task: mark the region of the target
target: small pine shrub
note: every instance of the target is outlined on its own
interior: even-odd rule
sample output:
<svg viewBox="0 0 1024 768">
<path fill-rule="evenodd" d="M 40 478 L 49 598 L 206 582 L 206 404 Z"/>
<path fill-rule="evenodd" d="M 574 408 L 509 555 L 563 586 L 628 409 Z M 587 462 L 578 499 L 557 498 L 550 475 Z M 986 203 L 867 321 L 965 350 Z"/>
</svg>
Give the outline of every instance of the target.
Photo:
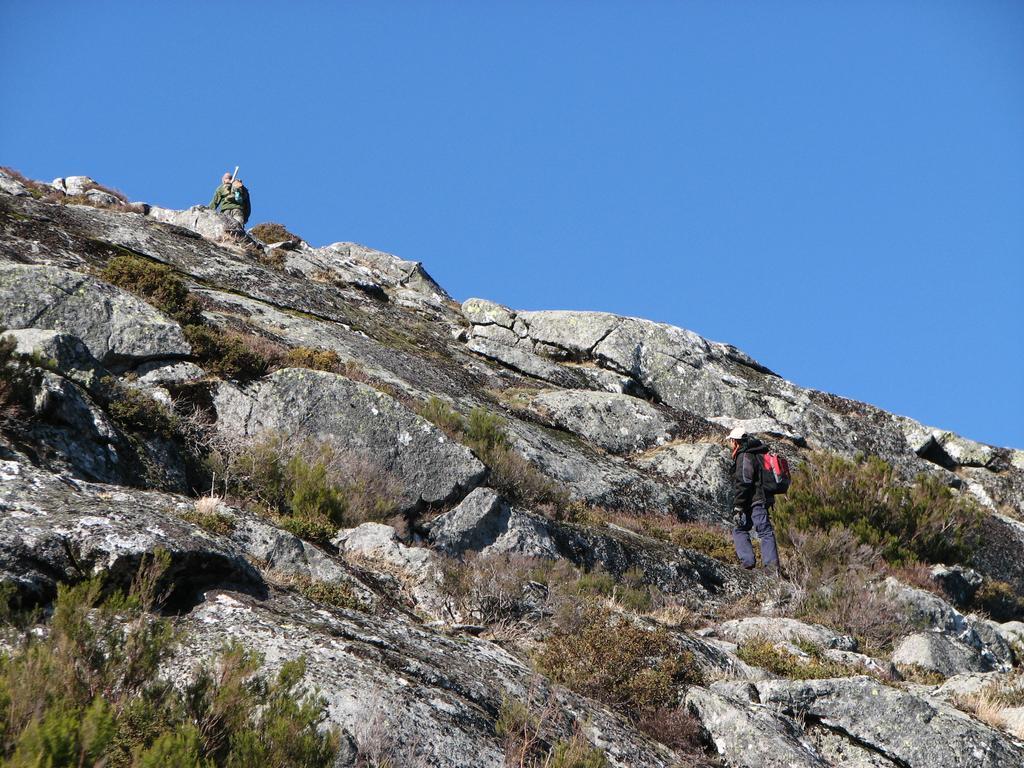
<svg viewBox="0 0 1024 768">
<path fill-rule="evenodd" d="M 344 582 L 330 582 L 303 577 L 295 577 L 292 582 L 296 590 L 305 597 L 314 602 L 338 608 L 353 610 L 363 610 L 364 606 L 352 589 L 350 585 Z"/>
<path fill-rule="evenodd" d="M 141 297 L 182 325 L 202 323 L 202 306 L 196 297 L 192 295 L 180 277 L 170 267 L 130 254 L 123 254 L 111 258 L 100 274 L 101 278 Z"/>
<path fill-rule="evenodd" d="M 862 457 L 852 460 L 828 453 L 816 453 L 794 471 L 793 485 L 788 495 L 779 499 L 774 512 L 775 529 L 782 543 L 786 544 L 793 531 L 819 530 L 831 533 L 847 529 L 862 543 L 878 550 L 886 561 L 897 565 L 917 561 L 951 563 L 968 563 L 978 543 L 983 516 L 977 504 L 969 497 L 956 494 L 937 477 L 921 475 L 909 489 L 897 481 L 893 467 L 878 457 Z"/>
<path fill-rule="evenodd" d="M 177 418 L 167 407 L 146 393 L 131 387 L 114 385 L 112 394 L 107 405 L 107 412 L 118 425 L 129 431 L 157 435 L 167 438 L 172 438 L 178 433 Z"/>
<path fill-rule="evenodd" d="M 467 418 L 452 409 L 448 404 L 436 397 L 432 397 L 418 408 L 420 415 L 433 423 L 452 438 L 467 445 L 490 470 L 490 484 L 511 499 L 536 504 L 568 504 L 568 497 L 564 490 L 513 449 L 505 430 L 506 422 L 499 416 L 479 407 L 473 409 Z"/>
<path fill-rule="evenodd" d="M 363 522 L 385 520 L 395 513 L 401 489 L 394 478 L 362 458 L 336 449 L 329 442 L 319 443 L 293 441 L 278 433 L 267 433 L 258 437 L 237 442 L 227 438 L 215 446 L 208 459 L 208 469 L 212 475 L 220 478 L 225 492 L 271 516 L 284 528 L 303 539 L 326 543 L 341 527 L 352 527 Z"/>
<path fill-rule="evenodd" d="M 300 237 L 289 231 L 281 224 L 273 222 L 264 222 L 256 225 L 250 228 L 249 232 L 264 243 L 272 244 L 289 241 L 301 241 Z"/>
</svg>

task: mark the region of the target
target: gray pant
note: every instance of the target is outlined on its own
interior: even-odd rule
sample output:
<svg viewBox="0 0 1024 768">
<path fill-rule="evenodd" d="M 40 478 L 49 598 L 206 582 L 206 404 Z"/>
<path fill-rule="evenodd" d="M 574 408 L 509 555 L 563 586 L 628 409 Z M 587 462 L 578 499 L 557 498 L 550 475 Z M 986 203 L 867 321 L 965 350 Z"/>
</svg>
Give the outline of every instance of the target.
<svg viewBox="0 0 1024 768">
<path fill-rule="evenodd" d="M 221 213 L 235 220 L 240 227 L 244 229 L 245 221 L 244 215 L 242 209 L 230 209 Z"/>
<path fill-rule="evenodd" d="M 757 504 L 749 511 L 745 513 L 737 513 L 734 518 L 734 526 L 732 536 L 736 552 L 744 567 L 749 569 L 754 567 L 756 562 L 749 532 L 753 528 L 760 538 L 762 560 L 765 567 L 778 566 L 779 561 L 777 547 L 774 532 L 769 515 L 769 511 L 763 504 Z"/>
</svg>

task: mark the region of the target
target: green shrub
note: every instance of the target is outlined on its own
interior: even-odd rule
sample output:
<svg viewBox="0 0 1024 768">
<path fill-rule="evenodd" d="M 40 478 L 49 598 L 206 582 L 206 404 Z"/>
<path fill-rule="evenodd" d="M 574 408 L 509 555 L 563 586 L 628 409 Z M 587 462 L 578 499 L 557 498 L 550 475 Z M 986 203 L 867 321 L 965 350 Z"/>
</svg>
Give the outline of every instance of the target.
<svg viewBox="0 0 1024 768">
<path fill-rule="evenodd" d="M 637 568 L 625 572 L 619 579 L 604 571 L 596 570 L 580 575 L 575 584 L 576 594 L 583 596 L 601 596 L 612 600 L 633 612 L 642 613 L 651 609 L 656 595 L 660 595 L 660 590 L 645 583 L 644 574 Z"/>
<path fill-rule="evenodd" d="M 342 363 L 338 354 L 333 350 L 300 346 L 288 350 L 281 362 L 283 367 L 294 367 L 338 373 L 346 372 L 346 366 Z"/>
<path fill-rule="evenodd" d="M 60 585 L 47 631 L 26 633 L 17 645 L 0 655 L 0 762 L 12 767 L 104 765 L 113 768 L 173 766 L 194 767 L 269 765 L 302 767 L 331 766 L 337 749 L 337 734 L 321 729 L 324 701 L 302 693 L 303 661 L 286 663 L 273 680 L 258 674 L 261 657 L 236 645 L 224 648 L 215 668 L 208 663 L 197 668 L 195 679 L 179 688 L 159 674 L 178 643 L 168 620 L 148 613 L 159 601 L 161 581 L 171 558 L 163 551 L 143 562 L 129 592 L 112 592 L 97 578 L 72 586 Z"/>
<path fill-rule="evenodd" d="M 736 563 L 737 557 L 734 545 L 726 529 L 721 527 L 703 523 L 680 523 L 670 529 L 669 540 L 679 547 L 699 552 L 715 559 L 728 563 Z M 759 546 L 759 542 L 754 542 L 755 546 Z"/>
<path fill-rule="evenodd" d="M 969 562 L 977 545 L 983 516 L 976 503 L 968 497 L 956 494 L 937 477 L 921 475 L 910 488 L 900 484 L 891 465 L 876 457 L 859 457 L 852 461 L 833 454 L 816 453 L 794 471 L 793 485 L 788 495 L 780 498 L 774 512 L 775 528 L 784 544 L 790 531 L 822 530 L 828 532 L 848 529 L 861 542 L 878 550 L 889 563 L 900 564 L 917 560 L 948 563 Z"/>
<path fill-rule="evenodd" d="M 268 433 L 239 443 L 226 441 L 215 446 L 208 460 L 208 468 L 214 476 L 221 478 L 225 492 L 274 517 L 281 526 L 301 538 L 322 542 L 328 541 L 341 527 L 353 527 L 363 522 L 384 520 L 395 513 L 401 490 L 393 477 L 359 457 L 336 450 L 331 444 L 291 441 L 278 433 Z"/>
<path fill-rule="evenodd" d="M 267 374 L 278 361 L 283 348 L 257 336 L 206 326 L 192 324 L 183 328 L 187 340 L 192 347 L 193 354 L 208 371 L 223 378 L 244 380 L 258 378 Z"/>
<path fill-rule="evenodd" d="M 737 657 L 748 664 L 765 669 L 773 674 L 792 679 L 821 679 L 848 676 L 857 673 L 851 667 L 825 659 L 818 648 L 811 646 L 805 646 L 801 649 L 809 653 L 810 658 L 805 659 L 781 649 L 775 647 L 774 643 L 764 638 L 756 638 L 743 643 L 736 652 Z"/>
<path fill-rule="evenodd" d="M 130 254 L 123 254 L 111 258 L 100 274 L 104 280 L 140 296 L 182 325 L 202 323 L 202 308 L 200 302 L 191 293 L 180 277 L 170 267 Z"/>
<path fill-rule="evenodd" d="M 299 241 L 301 238 L 288 230 L 281 224 L 273 222 L 265 222 L 253 226 L 249 231 L 252 235 L 267 244 L 271 244 L 289 241 Z"/>
<path fill-rule="evenodd" d="M 659 709 L 674 707 L 678 702 L 682 687 L 687 684 L 700 682 L 702 678 L 691 654 L 678 648 L 663 628 L 648 630 L 637 626 L 625 618 L 592 603 L 583 603 L 549 637 L 533 658 L 539 669 L 553 680 L 578 692 L 619 709 L 625 714 L 635 719 Z"/>
<path fill-rule="evenodd" d="M 182 519 L 198 526 L 211 533 L 224 536 L 229 535 L 235 530 L 238 521 L 232 516 L 222 512 L 206 512 L 198 510 L 190 510 L 181 515 Z"/>
<path fill-rule="evenodd" d="M 559 739 L 549 746 L 548 741 L 553 720 L 560 705 L 552 697 L 543 707 L 532 701 L 528 704 L 514 699 L 504 698 L 495 725 L 495 732 L 503 741 L 506 765 L 521 768 L 605 768 L 609 765 L 603 751 L 591 745 L 576 727 L 568 739 Z"/>
<path fill-rule="evenodd" d="M 330 582 L 304 577 L 293 577 L 293 585 L 298 592 L 311 601 L 339 608 L 354 610 L 363 610 L 364 606 L 348 583 L 339 581 L 335 582 Z"/>
<path fill-rule="evenodd" d="M 159 435 L 166 438 L 172 438 L 178 433 L 177 418 L 167 407 L 148 394 L 132 387 L 115 385 L 107 406 L 107 412 L 119 426 L 129 431 Z"/>
<path fill-rule="evenodd" d="M 490 484 L 510 499 L 535 504 L 555 503 L 568 504 L 568 495 L 559 486 L 513 449 L 505 430 L 507 422 L 499 416 L 479 407 L 474 408 L 467 418 L 452 409 L 448 404 L 436 397 L 431 397 L 427 402 L 419 407 L 419 414 L 433 423 L 452 438 L 467 445 L 490 470 Z"/>
</svg>

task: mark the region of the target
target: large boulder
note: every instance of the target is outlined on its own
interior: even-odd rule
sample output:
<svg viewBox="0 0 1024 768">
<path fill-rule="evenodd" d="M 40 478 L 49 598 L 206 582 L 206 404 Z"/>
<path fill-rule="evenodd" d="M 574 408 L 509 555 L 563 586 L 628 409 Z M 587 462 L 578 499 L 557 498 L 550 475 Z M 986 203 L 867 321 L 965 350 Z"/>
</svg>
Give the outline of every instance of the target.
<svg viewBox="0 0 1024 768">
<path fill-rule="evenodd" d="M 990 671 L 993 667 L 991 656 L 987 659 L 978 649 L 940 632 L 920 632 L 908 636 L 901 641 L 892 653 L 892 662 L 898 665 L 913 666 L 936 672 L 946 677 L 976 672 Z"/>
<path fill-rule="evenodd" d="M 0 326 L 10 329 L 51 329 L 76 336 L 84 342 L 92 356 L 105 365 L 131 365 L 149 359 L 187 356 L 192 352 L 179 325 L 136 297 L 120 289 L 81 273 L 56 267 L 18 264 L 0 264 Z"/>
<path fill-rule="evenodd" d="M 693 687 L 686 693 L 684 702 L 697 716 L 710 736 L 718 752 L 728 761 L 728 765 L 743 768 L 829 768 L 830 764 L 813 751 L 806 743 L 801 729 L 791 718 L 777 715 L 764 707 L 753 706 L 712 690 Z"/>
<path fill-rule="evenodd" d="M 788 714 L 817 719 L 833 731 L 837 731 L 906 768 L 1005 768 L 1024 764 L 1024 750 L 1003 734 L 942 703 L 887 686 L 867 677 L 845 679 L 807 680 L 771 680 L 754 682 L 759 702 Z"/>
<path fill-rule="evenodd" d="M 318 441 L 329 441 L 364 458 L 377 468 L 394 476 L 400 483 L 400 507 L 407 509 L 448 501 L 475 487 L 485 476 L 485 468 L 466 447 L 454 442 L 436 427 L 385 393 L 337 374 L 305 369 L 283 369 L 245 388 L 228 383 L 221 383 L 214 397 L 218 430 L 223 434 L 249 438 L 275 432 Z"/>
<path fill-rule="evenodd" d="M 468 553 L 502 553 L 541 557 L 555 557 L 556 551 L 545 521 L 521 509 L 513 507 L 492 489 L 477 488 L 457 506 L 431 523 L 429 536 L 432 546 L 450 556 L 462 556 Z"/>
<path fill-rule="evenodd" d="M 842 651 L 857 651 L 857 643 L 855 639 L 816 624 L 810 624 L 794 619 L 782 617 L 752 616 L 723 622 L 706 633 L 739 644 L 757 640 L 762 640 L 774 643 L 809 643 L 823 649 L 836 649 Z"/>
<path fill-rule="evenodd" d="M 623 394 L 577 390 L 539 392 L 531 401 L 531 407 L 557 426 L 575 434 L 611 453 L 627 453 L 645 450 L 651 446 L 664 444 L 672 440 L 679 430 L 679 425 L 666 412 L 643 400 Z"/>
<path fill-rule="evenodd" d="M 110 374 L 93 356 L 82 340 L 75 336 L 50 329 L 27 328 L 9 331 L 3 335 L 14 339 L 16 345 L 15 352 L 20 355 L 33 356 L 56 369 L 62 375 L 76 382 L 88 390 L 100 389 L 102 379 Z"/>
<path fill-rule="evenodd" d="M 167 209 L 155 206 L 149 208 L 146 215 L 151 219 L 190 230 L 208 239 L 216 241 L 226 241 L 234 239 L 241 233 L 238 223 L 233 219 L 210 209 L 206 206 L 197 205 L 184 210 Z"/>
</svg>

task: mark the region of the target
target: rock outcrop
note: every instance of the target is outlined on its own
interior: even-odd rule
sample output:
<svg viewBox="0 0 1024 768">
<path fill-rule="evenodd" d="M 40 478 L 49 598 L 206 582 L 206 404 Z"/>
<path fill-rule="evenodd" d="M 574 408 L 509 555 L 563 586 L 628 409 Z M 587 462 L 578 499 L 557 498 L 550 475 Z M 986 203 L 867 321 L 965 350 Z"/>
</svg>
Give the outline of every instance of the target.
<svg viewBox="0 0 1024 768">
<path fill-rule="evenodd" d="M 616 767 L 674 766 L 707 758 L 735 767 L 986 768 L 1024 764 L 1018 713 L 1008 706 L 985 722 L 971 704 L 993 685 L 1019 686 L 1024 610 L 1012 599 L 1024 589 L 1024 452 L 982 444 L 864 404 L 797 386 L 735 348 L 665 324 L 597 312 L 519 311 L 476 298 L 457 305 L 419 264 L 349 242 L 316 248 L 298 239 L 273 249 L 250 237 L 240 248 L 234 223 L 200 205 L 185 211 L 131 205 L 86 177 L 69 176 L 41 186 L 0 172 L 0 324 L 13 338 L 14 354 L 0 381 L 0 586 L 10 586 L 14 605 L 49 605 L 59 585 L 99 574 L 122 587 L 157 550 L 170 554 L 168 612 L 183 640 L 169 672 L 183 681 L 230 640 L 261 650 L 268 670 L 304 656 L 307 686 L 324 696 L 324 722 L 341 736 L 337 766 L 365 765 L 371 745 L 394 764 L 460 768 L 508 765 L 515 747 L 499 724 L 521 709 L 538 728 L 535 761 L 576 739 Z M 925 472 L 977 500 L 983 512 L 981 543 L 971 563 L 937 565 L 930 571 L 936 594 L 881 576 L 865 585 L 901 614 L 900 635 L 880 648 L 826 613 L 798 622 L 804 586 L 745 570 L 721 555 L 721 520 L 732 499 L 724 435 L 737 425 L 757 434 L 799 462 L 809 450 L 879 454 L 906 483 Z M 361 464 L 363 478 L 344 487 L 349 510 L 376 479 L 396 489 L 395 504 L 315 533 L 293 514 L 299 501 L 313 508 L 323 485 L 288 488 L 288 461 L 270 462 L 270 488 L 248 494 L 213 460 L 265 441 L 325 448 Z M 669 683 L 645 668 L 635 689 L 655 697 L 668 684 L 678 697 L 632 711 L 574 667 L 569 673 L 538 662 L 557 624 L 583 652 L 584 599 L 618 622 L 596 651 L 614 651 L 632 629 L 662 644 L 641 654 L 649 665 L 679 651 Z M 180 325 L 141 297 L 99 278 L 110 258 L 127 255 L 160 266 L 199 302 L 202 330 L 267 353 L 267 375 L 216 376 L 221 360 L 189 344 Z M 969 611 L 1000 594 L 1011 620 L 1000 623 Z M 744 652 L 754 642 L 781 655 L 776 666 Z M 482 563 L 493 583 L 465 580 Z M 658 527 L 680 521 L 704 523 L 681 531 Z M 825 669 L 834 679 L 791 679 Z M 426 417 L 435 399 L 452 412 Z M 526 601 L 531 610 L 491 614 Z M 474 408 L 491 415 L 474 427 Z"/>
</svg>

